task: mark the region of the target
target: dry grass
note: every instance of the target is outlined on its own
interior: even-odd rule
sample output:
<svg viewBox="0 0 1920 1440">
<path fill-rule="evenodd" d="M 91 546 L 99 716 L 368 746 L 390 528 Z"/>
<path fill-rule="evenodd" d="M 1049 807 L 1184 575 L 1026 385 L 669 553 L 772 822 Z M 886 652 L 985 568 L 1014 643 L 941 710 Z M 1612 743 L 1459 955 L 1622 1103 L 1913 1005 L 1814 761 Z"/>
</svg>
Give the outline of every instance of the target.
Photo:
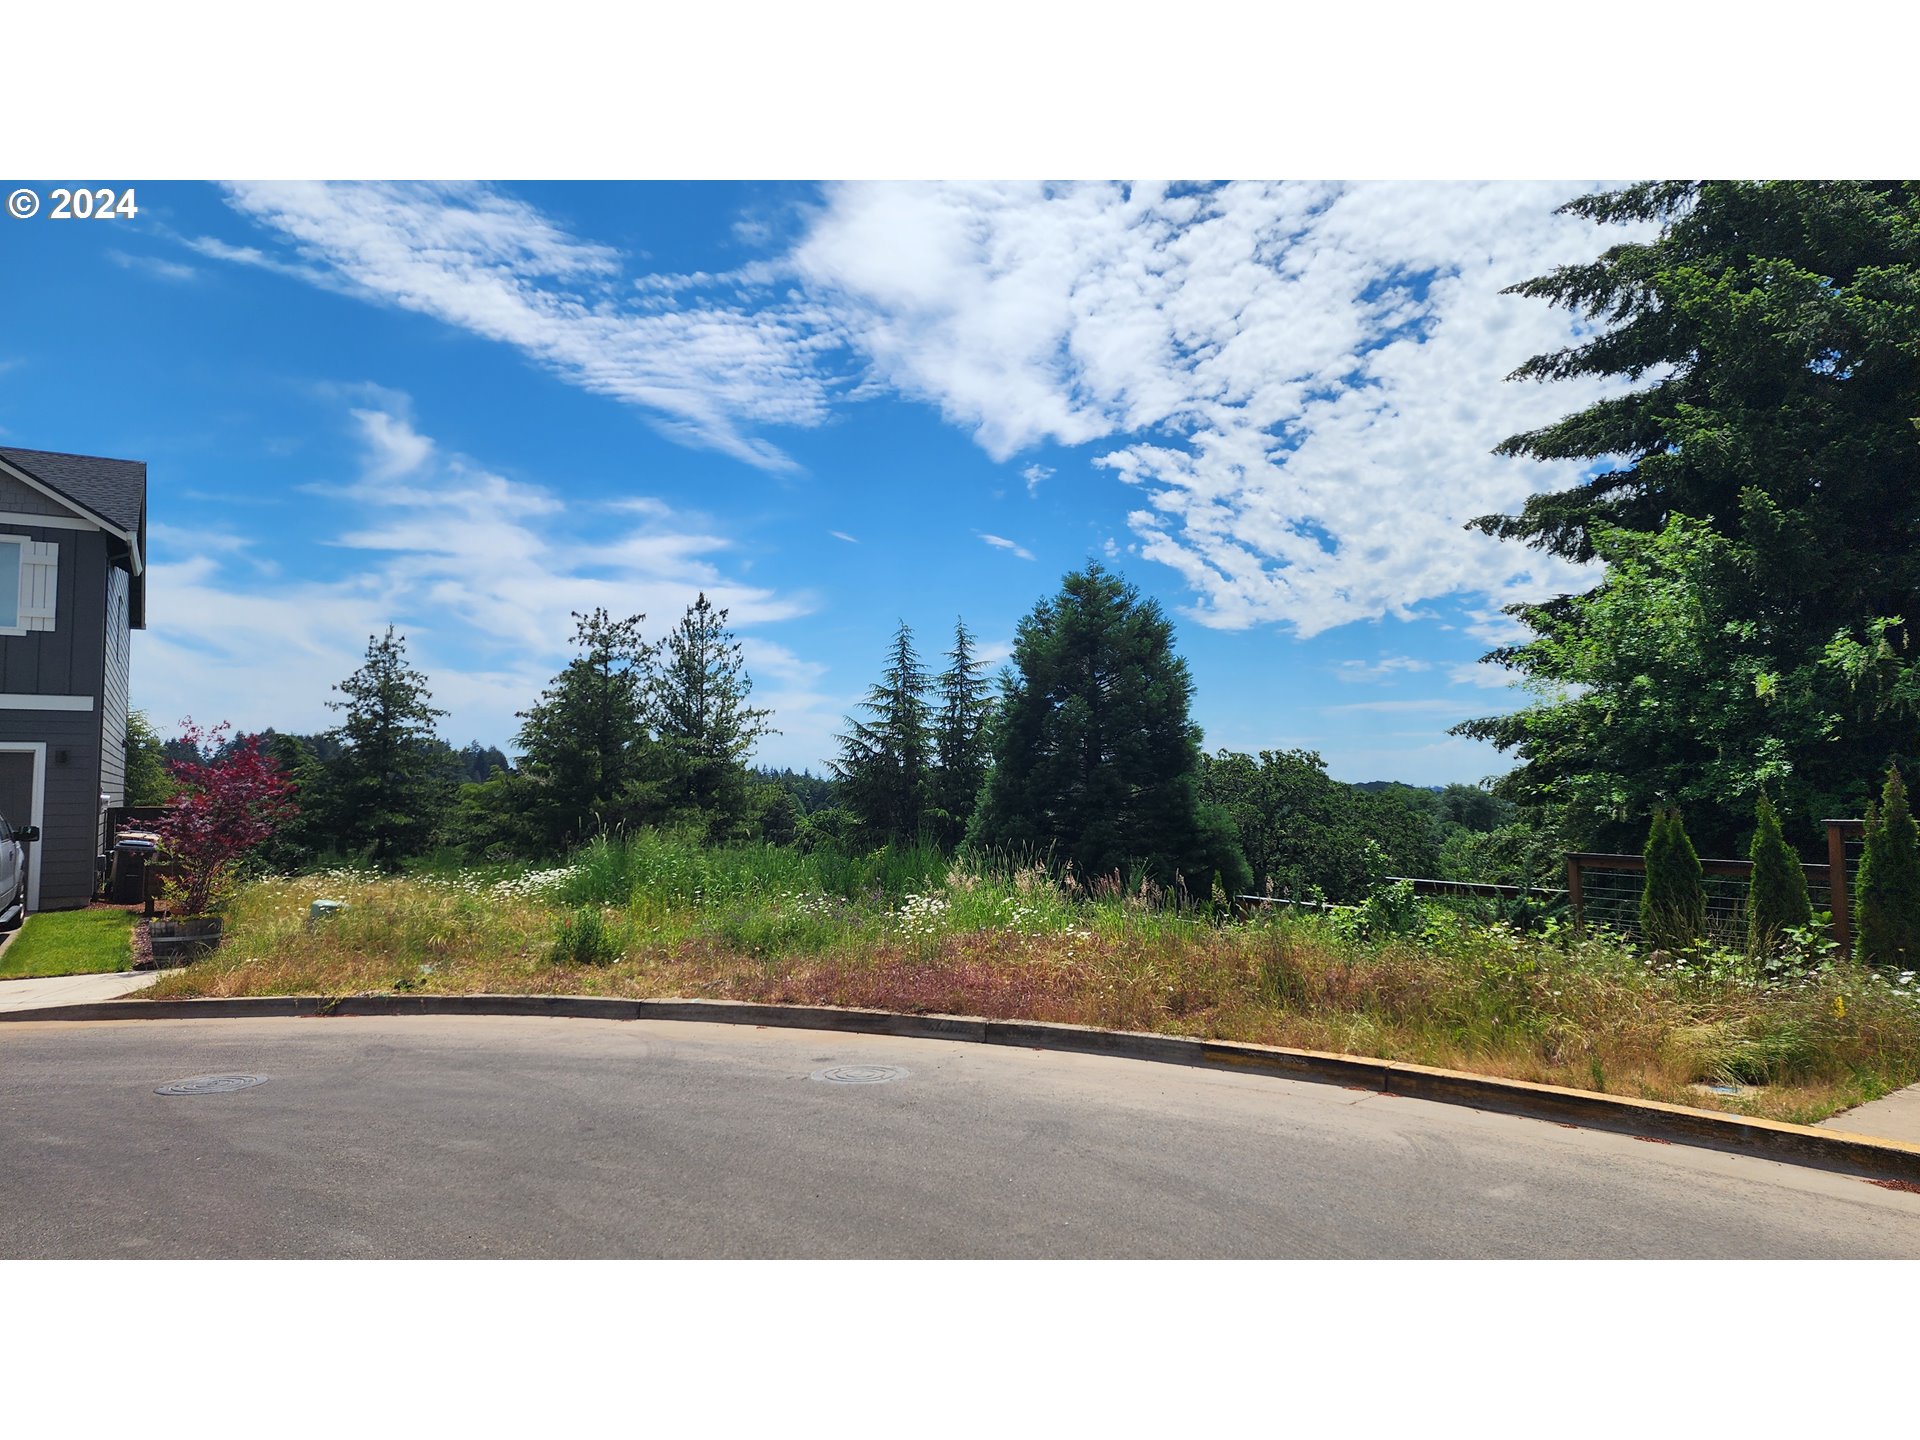
<svg viewBox="0 0 1920 1440">
<path fill-rule="evenodd" d="M 931 894 L 847 898 L 794 890 L 754 892 L 716 872 L 694 887 L 638 879 L 627 903 L 597 907 L 617 962 L 583 967 L 552 961 L 567 877 L 500 884 L 333 876 L 262 882 L 238 897 L 221 952 L 159 981 L 151 996 L 500 992 L 708 998 L 1019 1018 L 1346 1052 L 1805 1122 L 1920 1080 L 1920 1002 L 1899 982 L 1846 964 L 1768 983 L 1721 958 L 1702 969 L 1657 969 L 1611 941 L 1530 937 L 1437 915 L 1417 937 L 1364 941 L 1317 915 L 1224 925 L 1166 914 L 1119 894 L 1097 903 L 1068 896 L 1036 872 L 994 879 L 956 870 Z M 340 917 L 309 927 L 306 906 L 322 894 L 349 901 Z M 1759 1085 L 1750 1097 L 1702 1096 L 1691 1084 L 1735 1080 Z"/>
</svg>

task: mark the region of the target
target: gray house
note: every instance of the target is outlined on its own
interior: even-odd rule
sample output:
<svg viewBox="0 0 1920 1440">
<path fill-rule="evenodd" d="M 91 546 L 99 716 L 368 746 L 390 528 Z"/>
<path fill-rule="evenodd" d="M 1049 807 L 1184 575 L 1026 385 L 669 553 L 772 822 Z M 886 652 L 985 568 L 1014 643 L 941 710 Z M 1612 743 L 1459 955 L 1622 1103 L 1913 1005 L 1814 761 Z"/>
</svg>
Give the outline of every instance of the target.
<svg viewBox="0 0 1920 1440">
<path fill-rule="evenodd" d="M 142 462 L 0 447 L 0 813 L 12 826 L 38 825 L 42 839 L 29 847 L 28 909 L 83 907 L 94 893 L 96 856 L 105 848 L 106 809 L 124 803 L 130 628 L 145 628 L 146 465 Z"/>
</svg>

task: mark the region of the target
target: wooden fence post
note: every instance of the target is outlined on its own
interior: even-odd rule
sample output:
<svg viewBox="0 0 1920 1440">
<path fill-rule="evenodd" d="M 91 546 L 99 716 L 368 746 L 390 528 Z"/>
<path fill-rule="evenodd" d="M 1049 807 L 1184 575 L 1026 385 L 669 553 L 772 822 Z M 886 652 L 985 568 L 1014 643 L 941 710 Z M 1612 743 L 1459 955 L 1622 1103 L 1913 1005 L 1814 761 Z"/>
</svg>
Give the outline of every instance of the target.
<svg viewBox="0 0 1920 1440">
<path fill-rule="evenodd" d="M 1845 835 L 1842 821 L 1830 820 L 1825 822 L 1827 831 L 1831 924 L 1832 935 L 1843 956 L 1850 954 L 1850 913 L 1845 861 Z"/>
<path fill-rule="evenodd" d="M 1577 934 L 1581 931 L 1583 923 L 1583 903 L 1580 862 L 1576 856 L 1570 854 L 1566 860 L 1567 895 L 1573 930 Z"/>
</svg>

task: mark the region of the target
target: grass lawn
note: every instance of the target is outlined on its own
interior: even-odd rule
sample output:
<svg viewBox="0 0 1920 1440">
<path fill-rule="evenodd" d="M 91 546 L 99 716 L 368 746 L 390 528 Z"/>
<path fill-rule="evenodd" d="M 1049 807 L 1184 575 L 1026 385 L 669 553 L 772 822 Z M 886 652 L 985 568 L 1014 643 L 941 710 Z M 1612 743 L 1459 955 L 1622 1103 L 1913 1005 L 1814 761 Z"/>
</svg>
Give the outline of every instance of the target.
<svg viewBox="0 0 1920 1440">
<path fill-rule="evenodd" d="M 131 965 L 132 914 L 121 910 L 76 910 L 30 915 L 22 929 L 0 957 L 0 978 L 22 978 L 125 971 Z"/>
<path fill-rule="evenodd" d="M 1824 951 L 1764 965 L 1718 950 L 1670 964 L 1603 934 L 1573 936 L 1560 927 L 1527 934 L 1429 905 L 1405 915 L 1283 913 L 1230 924 L 1159 908 L 1149 896 L 1097 883 L 1092 889 L 1034 867 L 990 872 L 917 851 L 851 857 L 751 847 L 715 851 L 647 833 L 626 842 L 598 842 L 565 867 L 535 873 L 461 872 L 385 877 L 341 871 L 254 883 L 234 898 L 221 950 L 158 981 L 149 996 L 515 992 L 727 999 L 1021 1018 L 1346 1052 L 1808 1123 L 1920 1080 L 1920 977 L 1872 972 Z M 345 900 L 347 909 L 316 925 L 307 912 L 316 898 Z M 1746 1094 L 1701 1094 L 1699 1084 L 1750 1086 Z"/>
</svg>

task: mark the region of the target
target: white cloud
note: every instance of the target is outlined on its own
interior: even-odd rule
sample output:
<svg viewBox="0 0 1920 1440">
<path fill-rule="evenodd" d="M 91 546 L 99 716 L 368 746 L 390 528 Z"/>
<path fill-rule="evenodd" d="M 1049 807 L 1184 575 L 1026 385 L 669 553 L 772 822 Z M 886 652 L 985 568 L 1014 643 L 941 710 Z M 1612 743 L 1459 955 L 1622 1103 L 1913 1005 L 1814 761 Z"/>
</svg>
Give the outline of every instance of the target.
<svg viewBox="0 0 1920 1440">
<path fill-rule="evenodd" d="M 622 300 L 634 287 L 618 285 L 622 259 L 612 248 L 575 237 L 531 206 L 486 186 L 268 182 L 229 186 L 233 206 L 294 245 L 299 262 L 213 240 L 195 242 L 201 253 L 297 274 L 509 344 L 586 389 L 642 407 L 665 432 L 768 469 L 790 469 L 793 463 L 772 443 L 748 432 L 755 425 L 817 425 L 826 418 L 833 381 L 823 374 L 818 356 L 837 345 L 831 317 L 802 302 L 780 299 L 664 308 Z M 661 278 L 663 293 L 705 284 L 749 284 L 745 272 L 730 276 Z"/>
<path fill-rule="evenodd" d="M 164 726 L 184 715 L 231 720 L 239 727 L 317 728 L 333 723 L 330 686 L 359 667 L 366 639 L 392 623 L 408 636 L 410 657 L 429 677 L 437 704 L 451 712 L 442 733 L 503 743 L 519 727 L 514 712 L 525 708 L 570 655 L 573 615 L 602 605 L 617 615 L 645 613 L 647 634 L 664 634 L 700 590 L 729 613 L 751 657 L 778 682 L 768 696 L 798 728 L 817 727 L 822 698 L 809 692 L 820 670 L 750 631 L 811 612 L 811 600 L 737 582 L 719 563 L 731 543 L 658 505 L 635 510 L 631 528 L 609 530 L 602 505 L 573 507 L 545 488 L 492 474 L 467 457 L 441 451 L 395 407 L 351 411 L 363 451 L 357 475 L 324 491 L 340 522 L 323 544 L 350 557 L 329 576 L 266 583 L 252 576 L 264 542 L 154 526 L 153 629 L 136 636 L 136 701 Z"/>
<path fill-rule="evenodd" d="M 792 464 L 761 430 L 822 424 L 840 401 L 891 392 L 927 401 L 999 461 L 1039 444 L 1098 447 L 1091 461 L 1137 491 L 1131 551 L 1173 569 L 1193 591 L 1192 618 L 1228 630 L 1278 621 L 1307 636 L 1364 617 L 1417 618 L 1422 602 L 1450 594 L 1497 607 L 1592 584 L 1596 574 L 1463 529 L 1472 516 L 1515 509 L 1532 491 L 1568 484 L 1581 467 L 1493 457 L 1497 442 L 1610 392 L 1599 381 L 1517 386 L 1502 378 L 1529 355 L 1568 343 L 1572 317 L 1501 289 L 1628 236 L 1551 212 L 1581 186 L 1558 183 L 1283 183 L 1222 185 L 853 184 L 830 187 L 790 253 L 725 271 L 627 276 L 627 258 L 488 186 L 269 184 L 232 186 L 231 203 L 283 242 L 271 251 L 204 239 L 198 252 L 289 273 L 512 345 L 569 382 L 639 407 L 666 433 L 773 470 Z M 1031 495 L 1051 472 L 1032 463 L 1021 469 Z M 852 353 L 865 374 L 839 374 Z"/>
<path fill-rule="evenodd" d="M 993 534 L 980 532 L 980 538 L 989 546 L 1007 550 L 1023 560 L 1032 561 L 1036 558 L 1033 553 L 1010 539 Z"/>
<path fill-rule="evenodd" d="M 1027 485 L 1030 498 L 1037 495 L 1038 487 L 1055 473 L 1052 468 L 1036 464 L 1030 464 L 1022 469 L 1021 473 Z"/>
<path fill-rule="evenodd" d="M 831 537 L 850 544 L 858 544 L 860 543 L 854 536 L 838 530 L 832 530 L 828 532 Z"/>
<path fill-rule="evenodd" d="M 155 256 L 130 254 L 116 249 L 109 249 L 107 253 L 111 261 L 123 268 L 144 271 L 160 278 L 172 281 L 185 281 L 195 279 L 199 272 L 190 266 Z"/>
<path fill-rule="evenodd" d="M 406 417 L 382 410 L 356 409 L 350 413 L 360 426 L 369 454 L 367 479 L 378 482 L 389 480 L 418 471 L 433 454 L 432 440 L 417 433 Z"/>
<path fill-rule="evenodd" d="M 1452 665 L 1447 672 L 1450 683 L 1473 686 L 1481 689 L 1502 690 L 1514 687 L 1519 679 L 1516 673 L 1503 667 L 1482 662 L 1471 662 Z"/>
<path fill-rule="evenodd" d="M 1379 661 L 1371 662 L 1354 659 L 1340 662 L 1335 671 L 1336 678 L 1345 683 L 1371 683 L 1383 681 L 1396 674 L 1422 672 L 1432 668 L 1431 662 L 1408 656 L 1383 656 Z"/>
<path fill-rule="evenodd" d="M 1564 184 L 1233 184 L 1213 191 L 1114 185 L 866 185 L 835 187 L 820 221 L 794 254 L 795 268 L 845 312 L 844 327 L 889 385 L 934 404 L 998 460 L 1036 443 L 1125 441 L 1094 459 L 1143 493 L 1130 519 L 1146 556 L 1174 568 L 1196 592 L 1195 618 L 1224 629 L 1282 620 L 1307 635 L 1356 618 L 1410 617 L 1421 600 L 1456 593 L 1527 599 L 1592 582 L 1571 567 L 1461 529 L 1470 517 L 1514 507 L 1533 489 L 1566 483 L 1578 467 L 1499 459 L 1488 453 L 1500 439 L 1598 396 L 1599 385 L 1517 386 L 1501 378 L 1529 355 L 1567 342 L 1569 316 L 1499 290 L 1561 262 L 1589 257 L 1614 237 L 1551 211 L 1577 187 Z"/>
</svg>

